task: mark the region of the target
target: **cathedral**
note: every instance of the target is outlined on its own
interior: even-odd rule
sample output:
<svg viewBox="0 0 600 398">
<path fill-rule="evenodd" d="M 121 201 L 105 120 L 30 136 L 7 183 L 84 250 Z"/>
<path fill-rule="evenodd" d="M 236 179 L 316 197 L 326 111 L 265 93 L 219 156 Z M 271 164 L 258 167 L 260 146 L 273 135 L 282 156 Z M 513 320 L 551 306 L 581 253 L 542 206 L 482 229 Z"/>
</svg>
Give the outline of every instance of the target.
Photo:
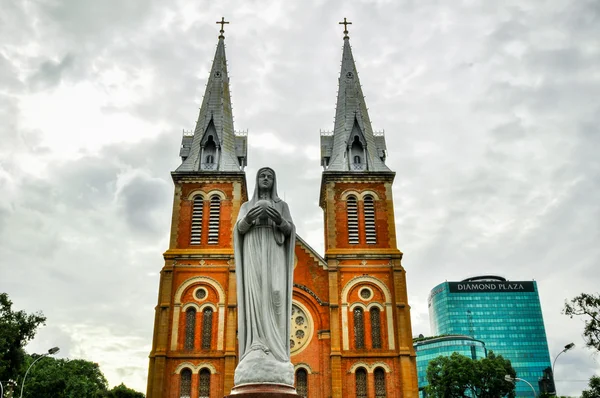
<svg viewBox="0 0 600 398">
<path fill-rule="evenodd" d="M 418 397 L 416 357 L 412 342 L 411 323 L 402 253 L 397 247 L 392 191 L 395 173 L 385 165 L 387 153 L 384 134 L 373 132 L 348 37 L 345 29 L 334 128 L 332 132 L 320 132 L 321 156 L 322 174 L 319 204 L 324 214 L 325 254 L 319 254 L 300 237 L 296 236 L 290 337 L 291 359 L 294 366 L 296 389 L 299 395 L 309 397 Z M 218 43 L 195 130 L 184 134 L 180 151 L 181 165 L 171 173 L 175 188 L 169 247 L 164 254 L 165 263 L 161 271 L 147 386 L 147 398 L 183 398 L 222 397 L 230 393 L 238 360 L 236 282 L 233 241 L 233 228 L 241 206 L 248 198 L 245 172 L 248 135 L 234 130 L 222 20 Z"/>
</svg>

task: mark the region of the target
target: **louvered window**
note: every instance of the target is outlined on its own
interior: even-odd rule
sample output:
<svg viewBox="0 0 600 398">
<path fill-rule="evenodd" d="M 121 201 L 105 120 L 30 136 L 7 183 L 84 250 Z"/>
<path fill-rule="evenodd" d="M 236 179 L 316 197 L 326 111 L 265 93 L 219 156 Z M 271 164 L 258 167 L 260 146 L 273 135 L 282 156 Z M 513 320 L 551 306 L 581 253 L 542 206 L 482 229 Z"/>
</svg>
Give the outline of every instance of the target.
<svg viewBox="0 0 600 398">
<path fill-rule="evenodd" d="M 191 394 L 191 378 L 192 374 L 191 370 L 186 368 L 181 371 L 180 376 L 180 392 L 179 397 L 182 398 L 190 398 Z"/>
<path fill-rule="evenodd" d="M 195 327 L 196 319 L 196 310 L 193 308 L 189 308 L 186 312 L 185 336 L 184 349 L 189 350 L 193 350 L 194 348 Z"/>
<path fill-rule="evenodd" d="M 209 223 L 208 240 L 208 244 L 218 244 L 219 240 L 220 214 L 221 201 L 219 195 L 215 195 L 211 197 L 210 204 L 210 214 Z"/>
<path fill-rule="evenodd" d="M 375 397 L 378 398 L 384 398 L 387 396 L 386 392 L 385 373 L 384 369 L 380 368 L 376 368 L 374 372 L 375 386 Z"/>
<path fill-rule="evenodd" d="M 304 369 L 301 368 L 297 370 L 296 375 L 296 390 L 297 394 L 303 397 L 307 397 L 308 395 L 307 373 L 308 372 Z"/>
<path fill-rule="evenodd" d="M 365 196 L 363 203 L 364 212 L 365 228 L 365 235 L 367 244 L 374 244 L 377 242 L 375 220 L 375 212 L 373 196 L 369 196 Z"/>
<path fill-rule="evenodd" d="M 371 332 L 372 344 L 372 348 L 377 349 L 381 348 L 382 346 L 381 331 L 381 327 L 380 312 L 379 308 L 374 307 L 370 310 Z"/>
<path fill-rule="evenodd" d="M 347 199 L 347 211 L 348 233 L 348 239 L 350 244 L 358 244 L 359 242 L 358 224 L 357 199 L 353 196 L 349 196 Z"/>
<path fill-rule="evenodd" d="M 203 310 L 202 339 L 202 349 L 211 349 L 212 334 L 212 330 L 213 308 L 207 308 Z"/>
<path fill-rule="evenodd" d="M 193 200 L 192 218 L 191 229 L 191 234 L 190 243 L 193 245 L 201 245 L 202 225 L 203 211 L 204 199 L 202 195 L 196 195 Z"/>
<path fill-rule="evenodd" d="M 209 398 L 210 396 L 210 380 L 211 374 L 209 370 L 205 368 L 200 371 L 199 376 L 199 398 Z"/>
<path fill-rule="evenodd" d="M 360 368 L 356 370 L 355 378 L 356 376 L 356 397 L 359 398 L 367 398 L 367 373 L 365 369 L 364 368 Z"/>
<path fill-rule="evenodd" d="M 354 320 L 354 325 L 355 347 L 357 349 L 364 349 L 364 313 L 362 308 L 358 307 L 353 310 Z"/>
</svg>

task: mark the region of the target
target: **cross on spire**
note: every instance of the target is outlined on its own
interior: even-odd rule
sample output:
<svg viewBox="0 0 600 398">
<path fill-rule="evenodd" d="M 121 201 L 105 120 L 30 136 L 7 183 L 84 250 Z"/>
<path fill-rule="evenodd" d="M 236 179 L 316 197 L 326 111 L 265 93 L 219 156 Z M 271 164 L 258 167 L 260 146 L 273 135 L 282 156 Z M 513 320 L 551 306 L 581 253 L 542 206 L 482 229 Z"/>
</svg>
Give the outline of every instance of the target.
<svg viewBox="0 0 600 398">
<path fill-rule="evenodd" d="M 224 24 L 229 24 L 229 22 L 224 20 L 224 18 L 223 16 L 221 21 L 217 21 L 216 24 L 221 24 L 221 26 L 219 38 L 224 38 Z"/>
<path fill-rule="evenodd" d="M 339 22 L 339 24 L 343 24 L 344 26 L 344 38 L 348 38 L 348 34 L 347 25 L 349 25 L 353 23 L 351 22 L 347 22 L 346 16 L 343 22 Z"/>
</svg>

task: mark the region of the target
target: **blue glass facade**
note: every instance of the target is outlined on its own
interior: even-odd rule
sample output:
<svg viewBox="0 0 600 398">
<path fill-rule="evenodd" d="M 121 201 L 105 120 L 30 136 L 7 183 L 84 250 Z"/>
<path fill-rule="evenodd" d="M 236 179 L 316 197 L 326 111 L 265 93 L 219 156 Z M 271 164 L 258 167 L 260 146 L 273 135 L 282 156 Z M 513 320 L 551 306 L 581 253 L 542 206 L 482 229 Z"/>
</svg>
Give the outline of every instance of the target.
<svg viewBox="0 0 600 398">
<path fill-rule="evenodd" d="M 519 378 L 525 379 L 539 392 L 538 380 L 544 376 L 543 371 L 551 365 L 543 319 L 536 281 L 507 281 L 502 278 L 492 277 L 481 277 L 459 282 L 445 282 L 437 286 L 431 291 L 428 302 L 432 333 L 437 335 L 446 334 L 464 334 L 485 342 L 486 348 L 510 360 Z M 517 382 L 517 397 L 534 397 L 532 390 L 526 383 Z"/>
<path fill-rule="evenodd" d="M 429 361 L 441 355 L 446 356 L 450 356 L 455 352 L 473 359 L 481 359 L 487 356 L 485 344 L 481 341 L 472 338 L 468 336 L 455 335 L 449 336 L 436 337 L 414 342 L 414 346 L 417 356 L 417 368 L 419 392 L 419 397 L 424 397 L 422 390 L 427 384 L 426 372 Z"/>
</svg>

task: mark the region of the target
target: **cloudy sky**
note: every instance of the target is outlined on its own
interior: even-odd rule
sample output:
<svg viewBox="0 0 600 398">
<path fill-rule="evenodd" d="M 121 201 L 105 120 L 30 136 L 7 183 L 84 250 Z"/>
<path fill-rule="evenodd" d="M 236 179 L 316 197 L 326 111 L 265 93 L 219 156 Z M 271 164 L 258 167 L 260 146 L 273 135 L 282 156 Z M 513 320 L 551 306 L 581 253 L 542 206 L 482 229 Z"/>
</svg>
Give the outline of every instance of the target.
<svg viewBox="0 0 600 398">
<path fill-rule="evenodd" d="M 417 0 L 327 2 L 323 0 L 284 1 L 0 0 L 0 291 L 7 291 L 18 309 L 43 311 L 49 320 L 27 349 L 34 353 L 59 345 L 62 356 L 97 361 L 113 386 L 122 382 L 144 392 L 162 254 L 167 247 L 173 188 L 169 172 L 177 167 L 182 129 L 193 130 L 215 48 L 221 15 L 227 18 L 226 39 L 236 130 L 249 130 L 249 177 L 261 166 L 270 165 L 278 171 L 279 190 L 289 203 L 300 233 L 318 252 L 323 253 L 322 212 L 317 203 L 320 180 L 319 131 L 332 129 L 342 44 L 342 28 L 337 22 L 348 17 L 354 55 L 374 129 L 386 131 L 389 166 L 397 172 L 394 190 L 398 240 L 407 273 L 414 334 L 429 334 L 426 298 L 431 288 L 441 282 L 482 274 L 497 274 L 513 280 L 538 281 L 552 359 L 570 341 L 578 348 L 561 356 L 555 368 L 559 394 L 579 394 L 592 374 L 600 374 L 600 357 L 582 346 L 583 322 L 560 314 L 564 301 L 582 292 L 597 293 L 600 277 L 600 3 L 595 0 L 502 1 L 468 0 Z"/>
</svg>

